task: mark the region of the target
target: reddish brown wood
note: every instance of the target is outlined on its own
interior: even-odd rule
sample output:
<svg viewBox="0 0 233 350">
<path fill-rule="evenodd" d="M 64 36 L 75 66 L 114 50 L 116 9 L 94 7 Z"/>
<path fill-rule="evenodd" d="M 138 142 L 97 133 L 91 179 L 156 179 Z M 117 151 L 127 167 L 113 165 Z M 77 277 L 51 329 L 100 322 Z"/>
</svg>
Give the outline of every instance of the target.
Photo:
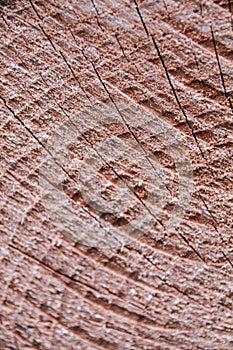
<svg viewBox="0 0 233 350">
<path fill-rule="evenodd" d="M 233 312 L 232 308 L 233 284 L 232 198 L 233 128 L 231 104 L 233 80 L 233 59 L 231 18 L 228 1 L 167 1 L 86 0 L 80 1 L 0 1 L 1 66 L 0 107 L 1 162 L 0 171 L 1 204 L 0 223 L 1 292 L 0 297 L 0 349 L 86 350 L 103 349 L 139 349 L 152 350 L 179 349 L 228 350 L 233 348 Z M 173 213 L 178 194 L 180 174 L 171 152 L 165 143 L 165 136 L 169 135 L 165 125 L 169 125 L 176 135 L 180 135 L 192 168 L 194 185 L 191 192 L 191 200 L 177 230 L 167 233 L 166 224 Z M 44 196 L 45 187 L 41 178 L 42 164 L 48 155 L 50 160 L 58 156 L 55 176 L 49 173 L 54 184 L 62 173 L 63 194 L 80 223 L 72 226 L 61 212 L 48 210 L 49 199 Z M 150 190 L 154 185 L 158 195 L 166 193 L 166 199 L 161 213 L 149 212 Z M 55 130 L 64 131 L 68 124 L 70 138 L 65 137 L 64 149 L 69 151 L 64 160 L 54 148 Z M 160 118 L 163 138 L 155 137 L 155 124 L 148 128 L 146 113 L 154 118 L 153 124 Z M 148 180 L 149 174 L 154 174 L 153 164 L 162 170 L 163 186 Z M 132 223 L 140 217 L 141 213 L 145 213 L 138 222 L 141 232 L 128 240 Z M 108 162 L 94 168 L 93 148 Z M 117 203 L 117 213 L 111 214 L 103 205 Z M 127 151 L 118 158 L 114 152 L 121 150 L 122 144 Z M 113 243 L 122 233 L 126 234 L 120 245 Z M 110 108 L 104 117 L 100 112 L 100 108 Z M 95 193 L 100 197 L 98 203 L 93 203 Z M 99 177 L 89 177 L 91 169 Z M 128 106 L 129 115 L 121 109 Z M 155 155 L 151 164 L 148 155 Z M 109 239 L 109 230 L 115 234 Z M 88 180 L 87 193 L 84 184 Z M 103 243 L 97 240 L 104 236 Z"/>
</svg>

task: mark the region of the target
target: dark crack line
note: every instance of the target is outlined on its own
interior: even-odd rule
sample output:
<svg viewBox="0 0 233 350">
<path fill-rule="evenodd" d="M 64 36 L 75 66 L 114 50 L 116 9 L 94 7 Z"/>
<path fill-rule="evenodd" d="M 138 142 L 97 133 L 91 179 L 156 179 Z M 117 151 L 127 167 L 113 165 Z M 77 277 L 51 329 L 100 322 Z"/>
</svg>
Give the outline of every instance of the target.
<svg viewBox="0 0 233 350">
<path fill-rule="evenodd" d="M 181 111 L 183 115 L 195 141 L 204 160 L 206 161 L 205 155 L 204 154 L 201 148 L 198 140 L 195 133 L 193 128 L 188 118 L 186 113 L 183 108 L 178 97 L 177 93 L 171 80 L 170 75 L 168 71 L 167 67 L 163 58 L 161 54 L 157 44 L 153 36 L 152 37 L 152 41 L 155 48 L 159 57 L 163 67 L 165 71 L 166 76 L 172 91 L 179 108 Z"/>
<path fill-rule="evenodd" d="M 161 54 L 157 44 L 153 36 L 152 37 L 152 41 L 155 49 L 158 55 L 163 67 L 165 71 L 166 76 L 178 106 L 182 113 L 185 118 L 186 122 L 192 133 L 192 135 L 204 160 L 206 161 L 205 155 L 204 154 L 201 148 L 193 128 L 180 102 L 177 94 L 172 82 L 166 65 Z M 197 255 L 201 260 L 205 262 L 205 261 L 201 255 L 189 242 L 178 230 L 178 234 L 182 239 Z M 136 0 L 134 0 L 134 3 L 136 7 L 137 12 L 139 16 L 145 31 L 148 38 L 150 38 L 149 32 L 141 14 Z M 206 164 L 212 175 L 213 175 L 212 170 L 208 165 L 207 162 Z"/>
<path fill-rule="evenodd" d="M 204 153 L 201 148 L 193 128 L 188 118 L 186 113 L 183 108 L 181 104 L 176 91 L 170 77 L 167 67 L 163 58 L 161 54 L 158 46 L 153 36 L 151 36 L 154 47 L 158 55 L 165 72 L 166 77 L 168 81 L 172 91 L 177 104 L 184 117 L 189 128 L 201 154 L 203 159 L 206 161 L 206 159 Z M 136 0 L 134 0 L 135 5 L 141 21 L 148 38 L 150 38 L 149 32 L 141 14 L 138 6 Z M 212 169 L 209 168 L 208 163 L 207 165 L 208 169 L 212 172 Z"/>
<path fill-rule="evenodd" d="M 47 39 L 50 43 L 52 47 L 54 50 L 54 51 L 58 51 L 57 50 L 54 44 L 53 43 L 53 42 L 50 37 L 46 32 L 42 26 L 41 26 L 39 22 L 38 25 L 40 28 L 42 32 Z"/>
<path fill-rule="evenodd" d="M 227 100 L 229 104 L 232 113 L 233 115 L 233 107 L 232 102 L 229 96 L 227 91 L 223 74 L 219 58 L 219 55 L 218 55 L 216 42 L 213 29 L 211 25 L 211 32 L 213 44 L 215 53 L 216 59 L 218 65 L 220 77 L 224 93 L 225 97 Z"/>
<path fill-rule="evenodd" d="M 0 97 L 8 111 L 13 115 L 13 116 L 23 127 L 31 136 L 49 155 L 53 160 L 58 167 L 67 175 L 70 180 L 72 180 L 77 186 L 77 183 L 73 178 L 66 170 L 57 160 L 53 155 L 52 153 L 39 139 L 25 124 L 22 119 L 18 116 L 16 114 L 10 106 L 9 107 L 5 99 L 1 96 Z M 103 228 L 106 232 L 106 229 L 101 222 L 101 221 L 98 220 L 96 216 L 92 214 L 84 207 L 82 209 L 93 219 L 99 224 L 101 228 Z M 110 233 L 112 231 L 107 231 L 107 233 Z M 49 179 L 46 180 L 49 181 Z"/>
<path fill-rule="evenodd" d="M 140 19 L 144 29 L 148 38 L 149 38 L 149 32 L 145 23 L 142 16 L 140 11 L 136 0 L 133 0 L 136 8 L 136 10 Z"/>
<path fill-rule="evenodd" d="M 233 264 L 231 260 L 229 258 L 224 252 L 223 250 L 222 253 L 225 258 L 228 262 L 233 269 Z"/>
<path fill-rule="evenodd" d="M 163 2 L 165 9 L 167 13 L 167 16 L 169 20 L 171 19 L 168 9 L 168 7 L 165 0 L 163 0 Z"/>
<path fill-rule="evenodd" d="M 156 169 L 153 164 L 149 158 L 146 153 L 146 151 L 135 134 L 130 127 L 122 113 L 119 109 L 116 103 L 113 99 L 106 85 L 100 76 L 100 75 L 91 59 L 89 61 L 88 59 L 84 52 L 83 53 L 85 57 L 91 64 L 99 80 L 108 96 L 110 100 L 114 106 L 122 120 L 124 124 L 130 133 L 131 135 L 136 141 L 139 146 L 142 150 L 145 155 L 145 157 L 150 165 L 154 170 L 157 173 Z M 161 220 L 156 217 L 147 206 L 145 207 L 145 204 L 142 202 L 144 206 L 151 216 L 153 216 L 156 221 L 159 222 L 160 225 L 164 227 L 164 226 Z M 168 190 L 170 194 L 171 194 L 170 190 L 165 183 L 166 190 L 167 189 Z M 141 198 L 140 201 L 142 201 Z"/>
<path fill-rule="evenodd" d="M 155 276 L 166 285 L 171 288 L 175 290 L 180 294 L 181 294 L 194 302 L 199 305 L 202 305 L 199 303 L 192 297 L 188 294 L 183 291 L 178 287 L 174 285 L 167 281 L 166 277 L 162 277 L 158 275 Z M 156 267 L 157 270 L 158 268 L 159 267 L 155 264 L 153 262 L 149 257 L 142 253 L 138 250 L 135 247 L 134 249 L 135 251 L 146 260 L 154 267 Z"/>
<path fill-rule="evenodd" d="M 231 0 L 228 0 L 228 8 L 230 13 L 231 19 L 231 25 L 233 31 L 233 24 L 232 11 L 232 7 Z"/>
<path fill-rule="evenodd" d="M 143 152 L 146 159 L 152 168 L 158 176 L 157 171 L 150 159 L 147 155 L 147 153 L 144 147 L 128 123 L 126 119 L 118 107 L 118 106 L 114 100 L 106 84 L 101 77 L 95 65 L 91 59 L 88 59 L 86 55 L 82 49 L 83 54 L 87 61 L 91 63 L 92 67 L 98 78 L 98 79 L 103 87 L 109 98 L 111 102 L 115 108 L 123 123 L 133 138 L 137 143 L 140 148 Z M 168 188 L 166 184 L 164 184 L 169 193 L 171 194 L 171 192 L 169 188 Z"/>
<path fill-rule="evenodd" d="M 123 47 L 120 41 L 119 36 L 118 34 L 115 34 L 115 37 L 120 48 L 122 52 L 124 57 L 129 64 L 131 64 L 131 62 L 127 56 Z M 140 74 L 140 73 L 135 63 L 134 62 L 134 66 L 136 69 L 138 74 Z M 135 92 L 132 90 L 131 84 L 130 87 L 133 93 Z"/>
<path fill-rule="evenodd" d="M 76 183 L 76 182 L 72 177 L 56 159 L 53 155 L 51 151 L 48 149 L 46 147 L 38 138 L 25 124 L 20 117 L 17 116 L 11 107 L 9 107 L 4 98 L 0 96 L 0 97 L 4 103 L 5 106 L 13 115 L 20 123 L 29 133 L 39 144 L 52 158 L 56 164 L 70 179 Z M 129 185 L 116 171 L 100 154 L 97 150 L 93 148 L 93 146 L 84 135 L 80 134 L 85 140 L 85 141 L 89 143 L 96 152 L 107 166 L 111 169 L 118 178 L 124 182 L 129 189 L 148 212 L 164 229 L 164 225 L 162 221 L 155 216 L 140 197 Z M 101 222 L 101 221 L 98 220 L 96 216 L 92 214 L 85 208 L 83 208 L 84 211 L 96 221 L 97 221 L 101 228 L 103 228 L 106 232 L 106 229 Z M 50 180 L 46 178 L 46 182 L 47 181 L 51 184 L 53 184 L 49 181 Z M 69 119 L 71 121 L 66 112 L 65 114 Z M 108 234 L 112 231 L 108 230 L 107 232 Z M 43 80 L 45 83 L 44 79 Z"/>
<path fill-rule="evenodd" d="M 209 207 L 208 206 L 206 202 L 202 196 L 203 195 L 199 195 L 199 196 L 205 207 L 212 219 L 212 225 L 214 229 L 218 235 L 221 241 L 223 246 L 225 246 L 225 243 L 222 235 L 218 229 L 217 224 L 218 226 L 218 223 Z M 226 260 L 227 260 L 231 267 L 233 267 L 233 264 L 230 259 L 225 253 L 224 251 L 221 251 L 223 256 L 224 256 Z"/>
<path fill-rule="evenodd" d="M 4 22 L 7 26 L 9 29 L 10 27 L 10 26 L 7 22 L 4 16 L 3 15 L 2 13 L 1 16 L 1 17 Z"/>
<path fill-rule="evenodd" d="M 198 71 L 199 71 L 199 66 L 196 54 L 194 50 L 192 50 L 194 57 L 196 66 Z"/>
<path fill-rule="evenodd" d="M 200 8 L 200 14 L 202 18 L 203 16 L 203 5 L 202 0 L 200 0 L 199 6 Z"/>
<path fill-rule="evenodd" d="M 206 263 L 205 259 L 202 256 L 197 250 L 182 233 L 176 228 L 176 230 L 178 233 L 178 234 L 181 238 L 190 248 L 204 263 Z"/>
<path fill-rule="evenodd" d="M 73 75 L 74 78 L 77 82 L 80 88 L 85 96 L 89 101 L 91 104 L 91 101 L 89 97 L 86 92 L 82 86 L 73 69 L 69 62 L 67 60 L 65 56 L 60 49 L 59 52 L 64 61 L 72 75 Z"/>
<path fill-rule="evenodd" d="M 196 143 L 203 158 L 206 162 L 206 164 L 212 175 L 214 177 L 213 171 L 209 166 L 207 162 L 204 154 L 201 148 L 193 128 L 180 102 L 177 94 L 170 77 L 167 67 L 156 42 L 153 36 L 152 37 L 153 44 L 156 50 L 166 74 L 167 79 L 171 88 L 176 101 L 192 133 L 192 135 Z M 232 112 L 233 114 L 233 108 L 231 100 L 227 92 L 223 75 L 221 67 L 217 50 L 216 43 L 213 30 L 211 25 L 212 40 L 213 41 L 216 58 L 218 65 L 222 84 L 225 96 L 229 103 Z M 141 14 L 136 0 L 134 0 L 135 5 L 141 21 L 146 33 L 149 39 L 149 32 Z M 180 233 L 179 234 L 180 236 L 200 258 L 204 261 L 202 257 L 193 246 L 189 244 L 187 239 Z M 220 237 L 223 242 L 222 234 L 221 235 L 216 225 L 212 225 Z M 229 259 L 224 252 L 222 252 L 224 256 L 232 267 L 233 264 Z M 212 218 L 216 222 L 209 208 L 205 205 Z"/>
<path fill-rule="evenodd" d="M 87 144 L 91 146 L 91 147 L 95 152 L 108 168 L 112 170 L 112 172 L 116 175 L 118 179 L 122 181 L 130 191 L 148 212 L 164 229 L 164 223 L 163 225 L 162 221 L 155 217 L 155 216 L 147 206 L 143 200 L 141 198 L 133 189 L 123 177 L 119 174 L 118 173 L 111 164 L 107 161 L 105 159 L 99 152 L 95 147 L 94 149 L 94 144 L 90 142 L 86 136 L 82 133 L 81 133 L 77 127 L 77 126 L 72 120 L 69 115 L 59 103 L 55 101 L 55 102 L 62 111 L 66 116 L 71 123 L 77 130 L 78 131 L 80 136 L 83 138 L 86 143 Z M 46 83 L 47 87 L 48 85 L 44 79 L 42 80 Z"/>
<path fill-rule="evenodd" d="M 160 223 L 160 225 L 164 228 L 163 222 L 158 219 L 157 219 L 137 193 L 135 192 L 123 177 L 120 176 L 116 171 L 101 155 L 93 146 L 86 137 L 79 132 L 81 136 L 85 141 L 85 142 L 89 144 L 92 148 L 98 155 L 101 159 L 113 172 L 118 178 L 119 179 L 124 182 L 124 183 L 131 192 L 149 213 L 156 221 Z M 71 123 L 77 128 L 77 127 L 72 121 L 70 117 L 65 111 L 63 107 L 55 100 L 55 102 L 62 111 L 66 116 Z M 64 168 L 63 167 L 62 169 L 69 177 L 73 182 L 74 180 Z M 40 75 L 41 79 L 42 79 L 46 86 L 49 86 L 43 77 L 41 73 Z M 58 166 L 60 166 L 60 164 L 56 161 L 51 152 L 50 151 L 50 155 L 55 161 Z M 60 53 L 67 65 L 69 65 L 61 51 L 60 52 Z M 77 43 L 73 34 L 72 31 L 70 31 L 76 43 L 77 45 Z M 70 68 L 75 78 L 75 75 L 71 67 Z M 46 179 L 52 186 L 53 184 L 48 180 L 50 179 Z M 100 221 L 98 219 L 98 223 L 102 226 Z M 91 215 L 95 220 L 96 220 L 96 217 Z M 43 148 L 47 149 L 43 145 Z M 31 93 L 29 92 L 32 97 L 33 97 Z M 86 55 L 85 58 L 87 59 Z"/>
<path fill-rule="evenodd" d="M 96 17 L 97 23 L 100 28 L 102 32 L 104 31 L 100 23 L 99 18 L 100 14 L 96 5 L 94 1 L 95 0 L 91 0 L 91 2 L 96 13 Z"/>
<path fill-rule="evenodd" d="M 74 72 L 74 71 L 71 65 L 67 60 L 65 56 L 61 50 L 57 50 L 52 40 L 48 34 L 46 32 L 42 26 L 38 23 L 38 25 L 43 33 L 44 35 L 50 43 L 53 49 L 60 54 L 68 69 L 71 73 L 77 83 L 78 83 L 79 87 L 85 96 L 89 101 L 91 104 L 91 101 L 85 90 L 82 86 L 79 80 Z"/>
<path fill-rule="evenodd" d="M 141 198 L 133 189 L 123 177 L 119 174 L 118 173 L 111 164 L 107 161 L 105 159 L 100 153 L 94 146 L 94 144 L 90 142 L 86 136 L 80 132 L 76 125 L 75 125 L 70 117 L 64 110 L 60 105 L 58 105 L 62 110 L 63 112 L 67 117 L 71 123 L 72 123 L 79 133 L 79 134 L 84 140 L 95 152 L 108 168 L 115 174 L 117 178 L 123 182 L 130 191 L 142 205 L 155 220 L 160 223 L 160 224 L 164 229 L 164 223 L 163 225 L 162 221 L 155 217 L 155 216 L 147 206 L 145 203 Z"/>
<path fill-rule="evenodd" d="M 33 0 L 27 0 L 29 1 L 31 6 L 39 19 L 42 20 L 42 18 L 39 14 L 35 6 L 32 1 Z"/>
<path fill-rule="evenodd" d="M 59 270 L 56 270 L 51 266 L 42 260 L 35 257 L 24 251 L 20 248 L 9 242 L 8 247 L 19 252 L 24 256 L 26 256 L 29 261 L 31 260 L 39 266 L 43 268 L 61 281 L 62 281 L 65 287 L 70 289 L 74 293 L 82 297 L 85 301 L 95 305 L 96 306 L 100 306 L 103 310 L 107 310 L 111 312 L 116 318 L 120 317 L 119 314 L 116 310 L 112 309 L 111 305 L 108 305 L 104 297 L 101 297 L 101 300 L 105 302 L 99 303 L 100 299 L 95 297 L 95 293 L 99 291 L 83 281 L 79 281 L 72 276 L 67 275 Z M 124 317 L 131 321 L 133 320 L 134 323 L 137 324 L 143 323 L 143 321 L 138 321 L 137 318 L 141 318 L 142 315 L 135 311 L 128 311 L 128 315 L 124 314 Z M 146 316 L 143 315 L 144 320 L 147 320 L 154 325 L 152 327 L 156 327 L 160 326 L 151 316 L 147 314 Z M 115 298 L 118 295 L 114 293 L 111 290 L 107 289 L 107 292 Z M 115 305 L 124 312 L 126 311 L 125 307 L 122 307 L 117 304 L 113 304 Z M 84 294 L 82 291 L 80 294 L 80 287 L 85 287 L 84 291 L 88 293 Z M 34 305 L 31 301 L 25 298 L 28 302 Z M 123 300 L 120 296 L 119 299 Z M 164 280 L 162 281 L 166 284 Z M 149 330 L 151 328 L 146 328 Z M 194 299 L 190 298 L 191 299 L 195 301 Z M 41 311 L 45 312 L 44 310 Z"/>
</svg>

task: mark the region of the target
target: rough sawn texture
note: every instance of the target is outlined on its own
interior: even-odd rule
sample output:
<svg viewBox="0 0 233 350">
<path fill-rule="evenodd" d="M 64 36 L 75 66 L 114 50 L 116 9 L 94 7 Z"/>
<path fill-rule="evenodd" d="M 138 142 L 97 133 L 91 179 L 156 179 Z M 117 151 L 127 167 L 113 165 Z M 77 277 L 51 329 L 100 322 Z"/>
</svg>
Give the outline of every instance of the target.
<svg viewBox="0 0 233 350">
<path fill-rule="evenodd" d="M 233 348 L 233 257 L 232 220 L 233 198 L 232 184 L 233 144 L 233 117 L 230 101 L 233 96 L 233 35 L 228 1 L 171 0 L 161 1 L 97 0 L 93 1 L 55 0 L 15 1 L 0 1 L 0 59 L 1 72 L 0 95 L 0 129 L 1 143 L 0 166 L 0 243 L 1 279 L 0 292 L 0 349 L 87 350 L 101 349 L 188 350 L 229 350 Z M 130 103 L 134 111 L 142 109 L 159 117 L 181 136 L 182 143 L 187 148 L 193 176 L 192 197 L 178 229 L 167 233 L 165 227 L 173 211 L 177 200 L 180 175 L 169 150 L 143 123 L 137 126 L 138 119 L 132 119 L 128 128 L 117 109 L 113 113 L 115 121 L 97 124 L 93 107 L 110 106 L 112 109 Z M 52 155 L 45 152 L 56 131 L 66 125 L 77 128 L 88 126 L 86 131 L 79 133 L 76 141 L 65 145 L 69 153 L 62 161 L 58 159 L 58 174 L 62 173 L 63 194 L 69 203 L 80 223 L 71 235 L 58 225 L 55 218 L 48 209 L 41 187 L 40 176 L 41 164 Z M 130 225 L 150 203 L 148 172 L 125 152 L 116 159 L 111 158 L 109 138 L 113 138 L 141 153 L 141 161 L 147 154 L 153 154 L 153 162 L 161 169 L 166 200 L 159 213 L 142 217 L 139 234 L 123 242 L 122 246 L 113 247 L 105 240 L 100 244 L 93 240 L 104 232 L 123 232 L 128 237 Z M 123 210 L 114 214 L 99 209 L 92 201 L 92 192 L 82 193 L 86 181 L 91 184 L 92 178 L 85 180 L 85 168 L 92 161 L 93 147 L 98 147 L 100 155 L 108 157 L 108 164 L 98 165 L 95 186 L 97 195 L 108 203 L 125 199 L 118 194 L 120 180 L 124 180 L 131 190 L 126 202 Z M 157 44 L 167 69 L 167 75 L 152 40 L 152 36 Z M 185 114 L 180 109 L 168 80 L 169 76 Z M 73 126 L 73 116 L 84 117 Z M 87 243 L 79 237 L 95 237 Z M 220 66 L 217 61 L 213 34 Z M 143 146 L 139 151 L 137 141 Z M 144 29 L 138 10 L 144 21 Z"/>
</svg>

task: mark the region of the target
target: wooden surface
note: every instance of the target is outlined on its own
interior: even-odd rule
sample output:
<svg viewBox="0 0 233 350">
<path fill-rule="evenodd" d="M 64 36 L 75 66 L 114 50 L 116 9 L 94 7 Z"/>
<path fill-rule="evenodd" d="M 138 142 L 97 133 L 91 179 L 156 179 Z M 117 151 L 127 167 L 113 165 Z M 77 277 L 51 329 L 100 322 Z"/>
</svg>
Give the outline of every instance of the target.
<svg viewBox="0 0 233 350">
<path fill-rule="evenodd" d="M 90 0 L 80 1 L 23 1 L 0 1 L 0 52 L 1 56 L 0 117 L 1 150 L 0 159 L 0 231 L 1 290 L 0 295 L 0 349 L 87 350 L 102 349 L 169 350 L 178 349 L 229 350 L 233 348 L 233 266 L 232 213 L 233 113 L 231 104 L 233 80 L 233 39 L 229 1 L 130 1 Z M 179 223 L 169 226 L 172 218 L 178 218 Z"/>
</svg>

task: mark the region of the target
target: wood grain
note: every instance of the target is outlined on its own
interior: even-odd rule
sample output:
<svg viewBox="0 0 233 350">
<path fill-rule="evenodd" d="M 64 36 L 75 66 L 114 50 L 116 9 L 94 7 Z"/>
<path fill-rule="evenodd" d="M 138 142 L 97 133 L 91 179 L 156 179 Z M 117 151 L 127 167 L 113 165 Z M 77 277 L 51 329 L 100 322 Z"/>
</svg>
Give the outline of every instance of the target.
<svg viewBox="0 0 233 350">
<path fill-rule="evenodd" d="M 83 1 L 0 1 L 1 67 L 0 98 L 0 133 L 1 137 L 0 172 L 0 243 L 1 279 L 0 308 L 0 349 L 16 349 L 68 350 L 121 349 L 169 350 L 178 349 L 228 350 L 233 348 L 233 264 L 232 217 L 233 197 L 232 186 L 233 114 L 231 102 L 233 81 L 232 18 L 228 1 L 172 1 L 87 0 Z M 179 194 L 181 173 L 172 153 L 164 140 L 168 130 L 165 125 L 180 137 L 180 146 L 192 168 L 190 178 L 193 182 L 190 199 L 178 227 L 168 232 L 166 224 L 173 215 Z M 51 189 L 61 184 L 62 199 L 66 201 L 62 210 L 51 211 L 42 183 L 42 170 L 46 160 L 54 165 L 55 173 L 48 173 Z M 68 222 L 63 210 L 69 203 L 75 222 Z M 154 197 L 164 201 L 159 212 L 155 211 Z M 67 153 L 63 157 L 56 147 L 57 142 Z M 112 245 L 119 237 L 123 237 L 123 244 Z M 159 179 L 156 169 L 160 169 Z"/>
</svg>

